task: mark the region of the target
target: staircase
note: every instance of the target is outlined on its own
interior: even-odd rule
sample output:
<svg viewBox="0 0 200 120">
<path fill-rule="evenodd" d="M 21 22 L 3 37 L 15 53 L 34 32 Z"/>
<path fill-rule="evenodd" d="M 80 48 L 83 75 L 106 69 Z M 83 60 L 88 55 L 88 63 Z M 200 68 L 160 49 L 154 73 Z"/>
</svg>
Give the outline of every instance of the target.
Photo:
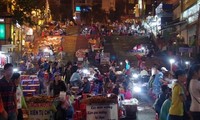
<svg viewBox="0 0 200 120">
<path fill-rule="evenodd" d="M 122 61 L 126 59 L 133 61 L 136 61 L 137 60 L 136 57 L 130 54 L 129 51 L 131 51 L 135 45 L 142 44 L 151 44 L 151 40 L 149 39 L 147 38 L 149 37 L 143 36 L 107 36 L 105 37 L 106 41 L 104 49 L 105 52 L 109 52 L 111 55 L 111 59 L 113 55 L 114 56 L 116 57 L 118 61 Z"/>
</svg>

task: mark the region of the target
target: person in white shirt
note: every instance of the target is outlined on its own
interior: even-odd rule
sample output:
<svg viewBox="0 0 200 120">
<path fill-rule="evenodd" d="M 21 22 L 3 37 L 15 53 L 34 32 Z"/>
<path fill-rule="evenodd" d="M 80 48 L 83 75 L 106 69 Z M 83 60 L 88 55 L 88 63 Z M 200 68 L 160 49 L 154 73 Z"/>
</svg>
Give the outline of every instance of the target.
<svg viewBox="0 0 200 120">
<path fill-rule="evenodd" d="M 81 77 L 78 70 L 77 71 L 73 73 L 70 79 L 70 82 L 71 86 L 79 87 L 79 89 L 82 85 Z"/>
<path fill-rule="evenodd" d="M 200 118 L 200 64 L 196 65 L 195 65 L 191 67 L 189 73 L 188 78 L 189 82 L 188 80 L 189 86 L 189 91 L 191 98 L 191 104 L 190 109 L 193 120 L 199 120 Z"/>
<path fill-rule="evenodd" d="M 10 78 L 14 81 L 16 88 L 15 87 L 16 95 L 16 105 L 18 110 L 17 119 L 18 120 L 23 120 L 23 115 L 22 108 L 27 108 L 26 102 L 25 101 L 25 97 L 24 99 L 22 88 L 20 84 L 21 80 L 20 79 L 20 74 L 18 73 L 13 73 L 12 78 Z"/>
</svg>

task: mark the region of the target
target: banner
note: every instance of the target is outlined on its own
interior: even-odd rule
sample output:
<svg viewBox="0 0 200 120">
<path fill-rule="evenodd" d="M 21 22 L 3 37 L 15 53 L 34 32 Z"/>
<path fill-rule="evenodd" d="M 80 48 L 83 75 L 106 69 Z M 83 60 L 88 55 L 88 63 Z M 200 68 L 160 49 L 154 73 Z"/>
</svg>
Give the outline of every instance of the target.
<svg viewBox="0 0 200 120">
<path fill-rule="evenodd" d="M 117 104 L 97 104 L 93 105 L 94 104 L 90 105 L 87 105 L 86 110 L 87 116 L 87 120 L 118 120 L 118 111 Z"/>
</svg>

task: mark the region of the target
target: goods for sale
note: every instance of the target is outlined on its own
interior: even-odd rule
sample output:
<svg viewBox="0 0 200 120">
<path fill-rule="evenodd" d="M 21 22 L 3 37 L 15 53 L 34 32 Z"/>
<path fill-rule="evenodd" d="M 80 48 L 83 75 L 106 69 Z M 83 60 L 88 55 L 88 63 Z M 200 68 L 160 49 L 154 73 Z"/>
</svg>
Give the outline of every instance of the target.
<svg viewBox="0 0 200 120">
<path fill-rule="evenodd" d="M 113 103 L 117 103 L 117 96 L 115 95 L 111 95 L 110 97 L 102 96 L 95 96 L 82 100 L 83 103 L 88 104 L 102 104 L 107 103 L 105 104 Z"/>
<path fill-rule="evenodd" d="M 129 100 L 123 100 L 122 103 L 124 105 L 138 105 L 139 101 L 137 99 L 133 98 Z"/>
<path fill-rule="evenodd" d="M 43 103 L 52 102 L 53 100 L 53 98 L 52 97 L 40 95 L 40 96 L 27 97 L 26 100 L 27 103 L 32 103 L 30 102 L 37 103 Z"/>
</svg>

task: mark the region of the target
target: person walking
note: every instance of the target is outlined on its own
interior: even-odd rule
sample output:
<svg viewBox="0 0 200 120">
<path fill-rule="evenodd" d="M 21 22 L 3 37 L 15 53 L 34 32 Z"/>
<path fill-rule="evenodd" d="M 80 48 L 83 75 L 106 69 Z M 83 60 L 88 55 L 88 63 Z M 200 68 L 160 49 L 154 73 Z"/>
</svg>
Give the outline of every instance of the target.
<svg viewBox="0 0 200 120">
<path fill-rule="evenodd" d="M 189 75 L 187 76 L 191 76 L 191 79 L 189 81 L 189 91 L 191 98 L 191 103 L 190 110 L 193 120 L 199 120 L 200 118 L 200 65 L 195 65 L 192 67 L 191 68 L 189 72 Z"/>
<path fill-rule="evenodd" d="M 7 118 L 4 118 L 0 116 L 0 120 L 17 120 L 17 112 L 18 112 L 17 110 L 15 98 L 16 93 L 15 90 L 15 84 L 11 79 L 11 78 L 13 74 L 13 65 L 10 63 L 8 63 L 4 65 L 4 74 L 2 79 L 0 79 L 0 94 L 2 99 L 3 105 L 4 106 L 3 109 L 4 109 L 6 113 L 4 114 L 7 114 Z"/>
<path fill-rule="evenodd" d="M 20 74 L 18 73 L 14 73 L 11 79 L 12 79 L 15 84 L 16 88 L 15 87 L 16 95 L 16 100 L 18 112 L 17 116 L 17 120 L 23 120 L 23 113 L 22 108 L 27 108 L 26 102 L 25 101 L 25 97 L 24 99 L 22 88 L 20 84 L 21 80 L 20 82 Z"/>
<path fill-rule="evenodd" d="M 186 75 L 185 71 L 181 70 L 179 70 L 175 72 L 175 76 L 177 80 L 173 86 L 172 89 L 172 100 L 171 105 L 169 111 L 169 120 L 183 120 L 184 110 L 184 101 L 186 100 L 185 93 L 185 88 L 184 83 L 186 80 Z"/>
<path fill-rule="evenodd" d="M 54 76 L 55 80 L 50 84 L 50 88 L 51 94 L 52 92 L 54 97 L 55 97 L 59 96 L 60 92 L 63 92 L 61 91 L 66 92 L 67 89 L 65 84 L 64 81 L 61 80 L 61 74 L 59 72 L 55 72 L 57 73 L 54 73 Z"/>
<path fill-rule="evenodd" d="M 70 82 L 71 86 L 76 87 L 77 87 L 81 88 L 82 84 L 81 77 L 78 69 L 77 68 L 76 72 L 73 73 L 70 79 Z"/>
</svg>

